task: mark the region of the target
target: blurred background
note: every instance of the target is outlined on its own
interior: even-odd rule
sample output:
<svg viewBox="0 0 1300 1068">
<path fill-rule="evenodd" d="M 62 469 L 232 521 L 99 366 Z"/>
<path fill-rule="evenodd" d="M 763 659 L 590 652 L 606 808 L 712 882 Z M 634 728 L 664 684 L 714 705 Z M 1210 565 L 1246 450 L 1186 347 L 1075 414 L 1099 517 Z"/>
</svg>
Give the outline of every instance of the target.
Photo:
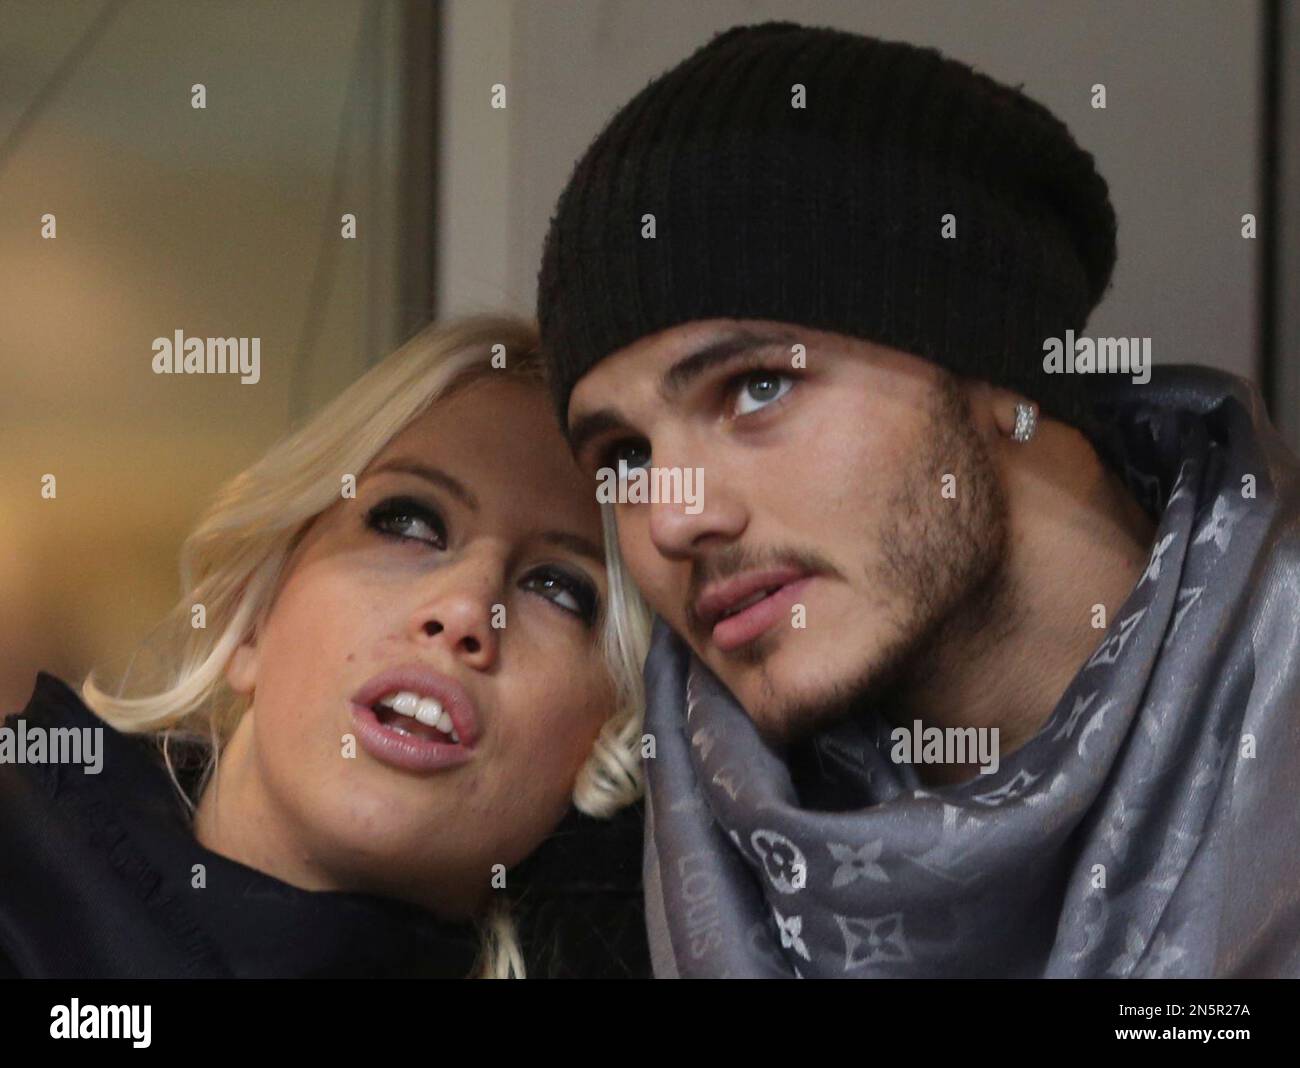
<svg viewBox="0 0 1300 1068">
<path fill-rule="evenodd" d="M 178 546 L 215 488 L 431 317 L 500 309 L 531 314 L 542 239 L 557 196 L 575 160 L 611 113 L 652 78 L 728 26 L 783 17 L 933 46 L 1046 103 L 1097 158 L 1119 215 L 1119 260 L 1112 289 L 1088 325 L 1089 335 L 1150 336 L 1156 361 L 1207 363 L 1255 380 L 1292 447 L 1300 446 L 1300 18 L 1285 0 L 1077 1 L 1068 5 L 1024 0 L 310 0 L 6 0 L 0 4 L 0 714 L 24 705 L 40 668 L 77 683 L 92 665 L 121 663 L 175 603 Z M 155 376 L 151 341 L 180 329 L 190 336 L 261 337 L 261 381 L 245 386 L 234 376 Z M 1242 214 L 1257 216 L 1259 237 L 1242 239 Z M 340 236 L 343 213 L 357 216 L 356 240 Z M 1093 84 L 1106 85 L 1107 109 L 1090 107 Z M 41 497 L 43 475 L 56 475 L 57 497 Z M 55 216 L 57 238 L 42 238 L 43 216 Z M 194 85 L 205 86 L 206 108 L 191 107 Z M 506 108 L 491 107 L 496 84 L 506 86 Z"/>
</svg>

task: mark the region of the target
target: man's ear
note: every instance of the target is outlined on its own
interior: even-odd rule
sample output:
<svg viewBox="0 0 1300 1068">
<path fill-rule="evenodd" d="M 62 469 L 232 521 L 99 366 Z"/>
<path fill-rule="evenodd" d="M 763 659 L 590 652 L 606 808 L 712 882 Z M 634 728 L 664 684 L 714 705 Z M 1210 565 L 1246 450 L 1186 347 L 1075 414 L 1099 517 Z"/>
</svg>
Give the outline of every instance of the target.
<svg viewBox="0 0 1300 1068">
<path fill-rule="evenodd" d="M 1015 428 L 1017 404 L 1032 403 L 1024 395 L 1008 389 L 981 384 L 976 387 L 980 403 L 983 407 L 984 416 L 999 438 L 1010 438 Z"/>
<path fill-rule="evenodd" d="M 255 634 L 239 645 L 228 662 L 225 671 L 225 677 L 232 690 L 242 696 L 249 697 L 254 692 L 257 678 L 259 661 L 259 651 Z"/>
</svg>

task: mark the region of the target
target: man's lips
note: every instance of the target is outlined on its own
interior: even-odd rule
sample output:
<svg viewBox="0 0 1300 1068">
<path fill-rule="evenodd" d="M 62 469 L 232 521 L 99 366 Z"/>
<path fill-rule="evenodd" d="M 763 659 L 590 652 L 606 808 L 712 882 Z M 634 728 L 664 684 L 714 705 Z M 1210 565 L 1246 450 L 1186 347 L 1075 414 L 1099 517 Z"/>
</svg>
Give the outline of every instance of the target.
<svg viewBox="0 0 1300 1068">
<path fill-rule="evenodd" d="M 785 567 L 746 572 L 705 587 L 694 603 L 694 613 L 704 627 L 711 630 L 714 642 L 724 652 L 752 640 L 788 614 L 808 583 L 814 576 L 804 568 Z"/>
<path fill-rule="evenodd" d="M 803 578 L 779 587 L 756 602 L 733 614 L 720 619 L 712 629 L 712 641 L 721 652 L 729 652 L 756 639 L 779 624 L 791 625 L 791 610 L 800 600 L 815 576 L 806 574 Z"/>
<path fill-rule="evenodd" d="M 748 571 L 708 585 L 698 595 L 694 604 L 695 615 L 705 627 L 712 627 L 725 615 L 734 613 L 742 603 L 766 591 L 771 591 L 809 575 L 805 568 L 785 567 L 772 569 Z"/>
</svg>

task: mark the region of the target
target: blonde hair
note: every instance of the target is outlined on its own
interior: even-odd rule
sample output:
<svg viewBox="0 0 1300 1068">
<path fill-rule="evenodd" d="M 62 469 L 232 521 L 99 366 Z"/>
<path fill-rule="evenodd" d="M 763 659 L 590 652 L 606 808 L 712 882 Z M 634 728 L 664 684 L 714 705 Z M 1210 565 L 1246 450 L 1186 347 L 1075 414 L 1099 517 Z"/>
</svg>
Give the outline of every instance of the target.
<svg viewBox="0 0 1300 1068">
<path fill-rule="evenodd" d="M 263 457 L 224 485 L 184 543 L 181 555 L 181 599 L 155 634 L 131 661 L 111 693 L 92 671 L 81 686 L 83 699 L 101 718 L 122 732 L 155 734 L 173 782 L 192 811 L 193 803 L 181 788 L 172 759 L 172 742 L 199 741 L 207 747 L 208 759 L 200 780 L 200 790 L 215 772 L 222 748 L 247 708 L 247 700 L 231 690 L 224 677 L 229 659 L 267 614 L 294 549 L 314 519 L 339 499 L 344 476 L 358 476 L 392 439 L 442 395 L 473 379 L 500 374 L 541 384 L 545 383 L 534 324 L 512 316 L 475 316 L 426 327 L 356 381 L 306 423 L 270 449 Z M 642 796 L 643 786 L 639 745 L 645 698 L 640 673 L 648 631 L 629 627 L 625 610 L 606 612 L 599 644 L 615 683 L 616 703 L 574 785 L 573 804 L 586 814 L 605 819 Z M 481 977 L 523 977 L 524 965 L 508 903 L 499 896 L 481 923 L 482 945 L 477 973 Z M 611 569 L 611 601 L 622 598 Z M 155 656 L 151 666 L 139 663 L 144 652 Z M 505 355 L 504 368 L 495 369 L 493 357 Z M 199 610 L 206 616 L 201 627 L 192 622 Z"/>
</svg>

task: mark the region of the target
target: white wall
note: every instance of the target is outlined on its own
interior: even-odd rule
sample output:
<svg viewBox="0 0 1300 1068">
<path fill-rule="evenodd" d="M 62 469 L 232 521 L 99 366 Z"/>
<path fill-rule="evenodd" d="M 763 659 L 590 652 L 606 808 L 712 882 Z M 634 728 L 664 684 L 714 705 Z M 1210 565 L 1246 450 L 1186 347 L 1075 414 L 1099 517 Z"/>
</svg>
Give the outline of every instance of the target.
<svg viewBox="0 0 1300 1068">
<path fill-rule="evenodd" d="M 436 223 L 437 241 L 436 307 L 440 316 L 522 307 L 525 296 L 511 291 L 510 266 L 520 258 L 513 243 L 508 209 L 515 195 L 511 162 L 521 152 L 512 129 L 519 115 L 510 53 L 516 15 L 513 4 L 504 0 L 452 0 L 443 3 L 441 92 L 443 98 L 439 155 L 439 193 Z M 491 107 L 492 85 L 507 84 L 507 107 L 502 111 Z"/>
<path fill-rule="evenodd" d="M 497 303 L 532 312 L 542 240 L 555 202 L 575 160 L 613 112 L 652 78 L 727 26 L 779 17 L 931 45 L 1009 84 L 1018 84 L 1062 117 L 1080 143 L 1096 155 L 1119 215 L 1119 257 L 1112 290 L 1089 324 L 1090 334 L 1151 336 L 1157 362 L 1202 362 L 1254 376 L 1256 245 L 1239 237 L 1242 212 L 1257 211 L 1258 5 L 1252 0 L 1117 3 L 1079 0 L 1067 4 L 1001 0 L 965 3 L 910 0 L 795 2 L 791 0 L 544 0 L 448 0 L 446 95 L 448 182 L 444 185 L 441 311 L 447 313 Z M 498 80 L 509 86 L 506 112 L 489 109 L 489 86 Z M 1090 108 L 1091 85 L 1107 85 L 1108 109 Z"/>
</svg>

